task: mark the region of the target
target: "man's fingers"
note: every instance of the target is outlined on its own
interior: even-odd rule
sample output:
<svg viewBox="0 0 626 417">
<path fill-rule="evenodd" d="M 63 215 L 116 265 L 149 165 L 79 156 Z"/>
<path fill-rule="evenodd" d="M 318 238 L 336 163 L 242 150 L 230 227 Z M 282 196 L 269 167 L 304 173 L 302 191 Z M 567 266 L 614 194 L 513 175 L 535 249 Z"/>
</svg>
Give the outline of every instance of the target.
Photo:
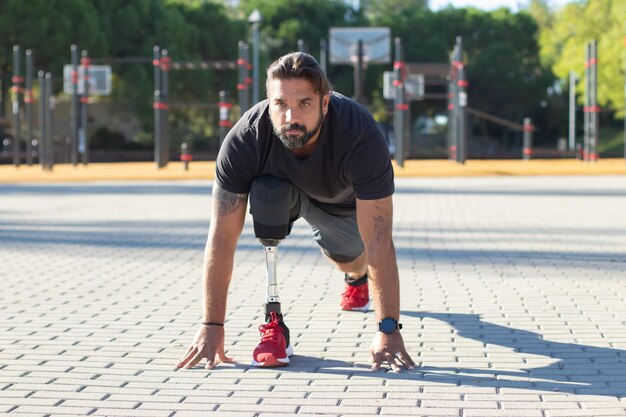
<svg viewBox="0 0 626 417">
<path fill-rule="evenodd" d="M 394 355 L 397 360 L 406 368 L 410 370 L 411 370 L 415 369 L 416 365 L 409 355 L 405 352 L 399 352 Z"/>
<path fill-rule="evenodd" d="M 230 357 L 225 355 L 224 351 L 221 351 L 219 354 L 219 360 L 225 363 L 231 363 L 235 362 L 235 361 L 234 357 Z"/>
<path fill-rule="evenodd" d="M 207 360 L 207 364 L 205 365 L 205 369 L 210 370 L 208 369 L 213 369 L 214 367 L 220 363 L 220 359 L 216 358 L 212 359 L 214 360 Z"/>
<path fill-rule="evenodd" d="M 200 350 L 196 352 L 196 353 L 191 360 L 190 359 L 184 367 L 187 369 L 194 367 L 199 361 L 207 356 Z"/>
<path fill-rule="evenodd" d="M 372 371 L 376 371 L 379 370 L 382 364 L 383 360 L 382 355 L 379 353 L 374 353 L 372 356 L 372 365 L 371 369 Z"/>
<path fill-rule="evenodd" d="M 396 363 L 396 359 L 400 360 L 396 356 L 390 353 L 385 353 L 385 358 L 388 363 L 394 372 L 400 372 L 401 370 L 400 366 Z"/>
<path fill-rule="evenodd" d="M 177 362 L 176 367 L 179 368 L 183 367 L 188 361 L 195 353 L 195 349 L 194 346 L 190 346 L 189 348 L 183 357 Z"/>
</svg>

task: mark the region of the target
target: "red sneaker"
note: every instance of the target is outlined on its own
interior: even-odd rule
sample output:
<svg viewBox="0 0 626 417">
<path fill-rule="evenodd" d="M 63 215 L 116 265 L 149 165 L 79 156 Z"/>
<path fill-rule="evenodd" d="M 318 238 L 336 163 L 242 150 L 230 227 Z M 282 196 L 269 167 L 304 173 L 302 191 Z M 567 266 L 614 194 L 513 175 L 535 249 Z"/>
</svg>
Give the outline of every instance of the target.
<svg viewBox="0 0 626 417">
<path fill-rule="evenodd" d="M 252 366 L 269 367 L 286 366 L 289 362 L 289 356 L 293 355 L 293 350 L 291 346 L 286 347 L 286 339 L 284 335 L 284 329 L 280 324 L 277 313 L 271 312 L 269 322 L 258 327 L 261 334 L 261 340 L 253 352 L 253 357 Z"/>
<path fill-rule="evenodd" d="M 357 286 L 351 286 L 346 284 L 344 292 L 342 294 L 342 298 L 340 305 L 342 310 L 355 311 L 368 311 L 370 304 L 368 284 L 367 283 Z"/>
</svg>

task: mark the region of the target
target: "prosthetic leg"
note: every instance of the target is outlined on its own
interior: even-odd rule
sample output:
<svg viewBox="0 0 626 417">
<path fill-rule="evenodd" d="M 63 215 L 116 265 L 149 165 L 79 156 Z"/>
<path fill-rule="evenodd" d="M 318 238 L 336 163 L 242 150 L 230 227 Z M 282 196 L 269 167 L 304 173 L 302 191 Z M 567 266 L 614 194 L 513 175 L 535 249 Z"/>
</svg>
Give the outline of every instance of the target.
<svg viewBox="0 0 626 417">
<path fill-rule="evenodd" d="M 289 352 L 290 346 L 289 328 L 284 323 L 278 292 L 277 277 L 277 251 L 279 243 L 290 233 L 293 223 L 299 214 L 299 197 L 298 192 L 289 181 L 270 176 L 261 176 L 254 179 L 250 192 L 250 209 L 253 219 L 255 235 L 263 246 L 266 266 L 266 287 L 265 321 L 269 323 L 273 314 L 277 317 L 284 334 Z"/>
</svg>

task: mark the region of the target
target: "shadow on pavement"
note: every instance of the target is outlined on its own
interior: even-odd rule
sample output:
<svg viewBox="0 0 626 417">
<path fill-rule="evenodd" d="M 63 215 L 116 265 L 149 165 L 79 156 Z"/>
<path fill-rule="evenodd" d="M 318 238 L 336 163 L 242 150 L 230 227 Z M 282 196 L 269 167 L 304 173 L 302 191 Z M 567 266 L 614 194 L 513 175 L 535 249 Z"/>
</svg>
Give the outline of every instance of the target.
<svg viewBox="0 0 626 417">
<path fill-rule="evenodd" d="M 424 364 L 413 371 L 394 373 L 385 368 L 373 373 L 368 365 L 345 361 L 298 355 L 292 356 L 290 365 L 282 368 L 257 368 L 241 363 L 226 366 L 253 372 L 290 373 L 315 373 L 374 378 L 418 381 L 448 384 L 455 386 L 469 386 L 502 389 L 532 390 L 581 395 L 598 395 L 616 397 L 626 397 L 626 381 L 622 378 L 626 371 L 626 350 L 544 340 L 541 334 L 482 321 L 478 314 L 456 314 L 403 311 L 402 315 L 415 318 L 441 320 L 456 329 L 454 336 L 480 341 L 486 345 L 494 345 L 513 349 L 516 354 L 523 354 L 544 356 L 555 360 L 551 365 L 532 368 L 511 369 L 456 367 L 443 367 Z M 421 358 L 413 356 L 417 363 Z M 205 369 L 198 366 L 194 369 Z"/>
</svg>

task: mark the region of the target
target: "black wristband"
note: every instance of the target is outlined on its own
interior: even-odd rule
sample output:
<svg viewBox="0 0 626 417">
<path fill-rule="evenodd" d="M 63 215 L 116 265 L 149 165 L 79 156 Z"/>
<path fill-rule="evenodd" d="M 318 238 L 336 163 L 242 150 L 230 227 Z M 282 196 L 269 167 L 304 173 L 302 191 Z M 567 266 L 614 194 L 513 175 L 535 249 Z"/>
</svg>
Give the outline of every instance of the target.
<svg viewBox="0 0 626 417">
<path fill-rule="evenodd" d="M 207 326 L 219 326 L 224 327 L 224 325 L 223 323 L 213 322 L 203 322 L 200 324 Z"/>
</svg>

